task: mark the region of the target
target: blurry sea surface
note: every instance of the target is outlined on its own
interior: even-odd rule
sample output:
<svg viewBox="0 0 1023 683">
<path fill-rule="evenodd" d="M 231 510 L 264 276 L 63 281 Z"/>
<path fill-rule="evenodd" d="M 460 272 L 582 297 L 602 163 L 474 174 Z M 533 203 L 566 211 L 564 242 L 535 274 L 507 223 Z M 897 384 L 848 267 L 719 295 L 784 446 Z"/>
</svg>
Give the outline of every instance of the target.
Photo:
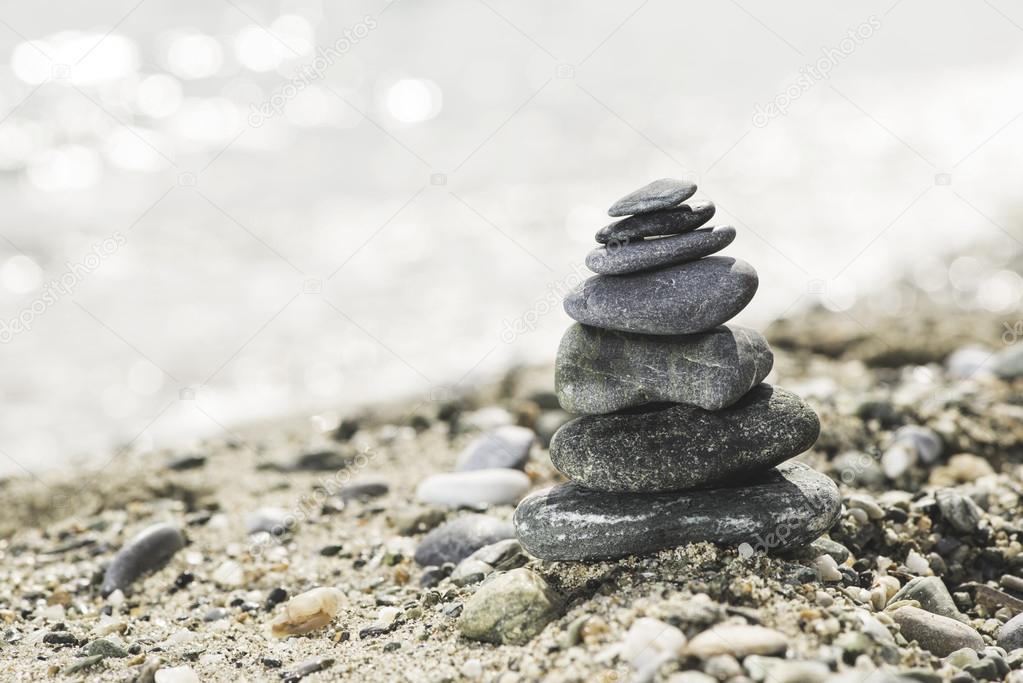
<svg viewBox="0 0 1023 683">
<path fill-rule="evenodd" d="M 587 275 L 582 263 L 611 201 L 649 180 L 667 176 L 692 178 L 719 209 L 713 224 L 734 224 L 740 235 L 726 253 L 751 261 L 760 273 L 760 292 L 735 322 L 756 327 L 818 302 L 841 315 L 862 299 L 888 313 L 911 316 L 915 303 L 885 285 L 902 277 L 961 306 L 1019 318 L 1023 281 L 1007 264 L 1020 245 L 1019 198 L 1023 136 L 1023 9 L 947 2 L 869 2 L 838 8 L 809 3 L 569 3 L 457 2 L 181 1 L 59 3 L 46 0 L 0 8 L 0 382 L 0 473 L 32 473 L 126 448 L 142 453 L 189 444 L 254 420 L 293 414 L 319 414 L 324 425 L 365 402 L 402 395 L 438 398 L 517 363 L 551 361 L 567 320 L 559 299 Z"/>
</svg>

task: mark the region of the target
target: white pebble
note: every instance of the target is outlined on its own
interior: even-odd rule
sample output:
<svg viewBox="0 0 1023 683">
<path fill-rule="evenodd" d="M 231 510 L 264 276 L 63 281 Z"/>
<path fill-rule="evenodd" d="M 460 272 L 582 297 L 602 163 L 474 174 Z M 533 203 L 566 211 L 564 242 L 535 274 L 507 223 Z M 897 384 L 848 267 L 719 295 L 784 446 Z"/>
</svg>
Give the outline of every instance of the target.
<svg viewBox="0 0 1023 683">
<path fill-rule="evenodd" d="M 521 471 L 502 468 L 493 468 L 431 475 L 421 482 L 416 491 L 416 499 L 421 502 L 452 507 L 471 506 L 484 504 L 491 505 L 511 505 L 517 503 L 530 488 L 531 482 L 528 476 Z"/>
<path fill-rule="evenodd" d="M 483 670 L 481 660 L 474 658 L 465 661 L 460 670 L 464 677 L 470 680 L 478 680 L 482 678 Z"/>
<path fill-rule="evenodd" d="M 242 585 L 245 580 L 245 573 L 241 566 L 236 562 L 232 560 L 226 560 L 214 571 L 211 578 L 216 583 L 224 587 L 237 587 Z"/>
<path fill-rule="evenodd" d="M 918 575 L 930 575 L 931 572 L 929 564 L 925 557 L 914 550 L 910 550 L 905 561 L 905 566 L 910 573 Z"/>
<path fill-rule="evenodd" d="M 623 640 L 619 654 L 622 659 L 629 662 L 633 669 L 643 670 L 655 663 L 661 663 L 677 656 L 681 653 L 686 644 L 685 635 L 676 627 L 653 618 L 639 618 L 634 622 Z"/>
<path fill-rule="evenodd" d="M 816 557 L 815 564 L 818 572 L 822 581 L 829 582 L 834 582 L 841 581 L 842 575 L 838 568 L 838 565 L 834 558 L 827 554 Z"/>
<path fill-rule="evenodd" d="M 156 683 L 200 683 L 199 677 L 191 667 L 187 666 L 163 668 L 156 671 L 154 678 Z"/>
</svg>

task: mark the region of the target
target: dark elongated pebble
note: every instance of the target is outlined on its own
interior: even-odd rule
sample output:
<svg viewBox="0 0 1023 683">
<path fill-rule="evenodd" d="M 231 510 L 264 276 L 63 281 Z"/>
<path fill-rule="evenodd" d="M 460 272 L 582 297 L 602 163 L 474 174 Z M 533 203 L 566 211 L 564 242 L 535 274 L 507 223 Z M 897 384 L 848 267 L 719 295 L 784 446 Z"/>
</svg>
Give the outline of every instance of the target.
<svg viewBox="0 0 1023 683">
<path fill-rule="evenodd" d="M 608 215 L 614 217 L 649 212 L 674 206 L 685 200 L 694 194 L 697 188 L 695 184 L 671 178 L 663 178 L 652 182 L 634 191 L 615 202 L 608 211 Z"/>
<path fill-rule="evenodd" d="M 603 244 L 612 243 L 621 244 L 647 237 L 680 234 L 696 229 L 711 219 L 717 209 L 711 201 L 702 201 L 682 205 L 671 209 L 636 215 L 609 224 L 598 231 L 595 236 L 596 241 Z"/>
<path fill-rule="evenodd" d="M 599 274 L 617 275 L 648 270 L 695 260 L 720 251 L 734 240 L 736 232 L 731 225 L 700 229 L 678 235 L 634 241 L 622 244 L 615 243 L 595 249 L 588 254 L 585 263 L 589 269 Z"/>
<path fill-rule="evenodd" d="M 617 276 L 599 275 L 587 279 L 579 290 L 568 295 L 564 300 L 564 308 L 570 317 L 584 324 L 607 329 L 649 334 L 690 334 L 709 330 L 729 320 L 744 308 L 754 296 L 758 286 L 758 274 L 748 263 L 731 257 L 712 256 L 658 270 Z"/>
<path fill-rule="evenodd" d="M 734 405 L 715 412 L 678 404 L 659 405 L 638 411 L 581 417 L 566 424 L 555 435 L 549 450 L 553 464 L 573 481 L 592 489 L 615 492 L 654 492 L 675 491 L 748 480 L 776 465 L 811 448 L 819 434 L 820 424 L 816 413 L 793 393 L 762 383 Z"/>
<path fill-rule="evenodd" d="M 447 522 L 433 530 L 424 537 L 415 551 L 414 559 L 421 566 L 435 565 L 440 566 L 447 562 L 456 564 L 480 548 L 515 536 L 514 529 L 511 523 L 497 518 L 481 514 L 468 514 Z"/>
<path fill-rule="evenodd" d="M 133 582 L 144 574 L 158 569 L 164 566 L 174 554 L 184 547 L 185 539 L 180 529 L 175 525 L 160 523 L 147 528 L 126 543 L 116 555 L 106 570 L 101 587 L 101 593 L 105 597 L 119 589 L 126 592 Z"/>
<path fill-rule="evenodd" d="M 605 413 L 656 402 L 684 403 L 715 411 L 732 404 L 763 380 L 773 367 L 773 355 L 765 339 L 757 332 L 749 328 L 721 326 L 704 333 L 680 336 L 635 334 L 605 330 L 576 323 L 566 332 L 559 347 L 555 369 L 555 386 L 560 401 L 565 410 L 579 415 Z"/>
<path fill-rule="evenodd" d="M 536 557 L 550 561 L 583 561 L 611 559 L 646 554 L 694 542 L 710 542 L 726 546 L 748 545 L 766 551 L 782 551 L 808 544 L 828 529 L 837 519 L 842 502 L 835 482 L 801 463 L 792 462 L 769 471 L 754 483 L 717 489 L 664 494 L 613 494 L 588 489 L 572 482 L 532 494 L 521 502 L 514 515 L 516 532 L 522 546 Z"/>
</svg>

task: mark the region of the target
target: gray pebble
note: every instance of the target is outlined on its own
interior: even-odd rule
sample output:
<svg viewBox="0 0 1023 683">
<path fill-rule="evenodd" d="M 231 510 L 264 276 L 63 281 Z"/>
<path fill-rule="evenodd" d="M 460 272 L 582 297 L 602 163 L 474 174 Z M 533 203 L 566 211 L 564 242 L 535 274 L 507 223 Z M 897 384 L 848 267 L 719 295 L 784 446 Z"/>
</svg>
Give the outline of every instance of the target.
<svg viewBox="0 0 1023 683">
<path fill-rule="evenodd" d="M 562 406 L 569 412 L 582 415 L 614 412 L 626 408 L 657 402 L 685 403 L 709 410 L 716 410 L 733 404 L 765 378 L 773 366 L 773 355 L 765 339 L 756 331 L 742 327 L 721 326 L 704 333 L 678 336 L 632 334 L 576 324 L 567 330 L 560 343 L 555 366 L 555 387 Z"/>
<path fill-rule="evenodd" d="M 729 320 L 744 308 L 754 296 L 758 285 L 757 272 L 747 263 L 730 257 L 713 256 L 659 270 L 620 276 L 597 275 L 586 280 L 579 291 L 569 294 L 564 301 L 564 308 L 570 317 L 586 325 L 637 333 L 675 335 L 707 331 Z"/>
<path fill-rule="evenodd" d="M 343 502 L 364 501 L 386 495 L 389 491 L 389 484 L 385 481 L 381 479 L 368 479 L 368 480 L 353 482 L 342 487 L 338 493 Z"/>
<path fill-rule="evenodd" d="M 979 506 L 969 497 L 953 489 L 939 489 L 935 494 L 936 502 L 943 517 L 953 528 L 962 533 L 971 533 L 976 530 L 982 516 Z"/>
<path fill-rule="evenodd" d="M 1003 379 L 1010 380 L 1023 376 L 1023 343 L 1014 343 L 997 353 L 988 365 L 995 374 Z"/>
<path fill-rule="evenodd" d="M 732 406 L 714 412 L 679 404 L 662 404 L 635 411 L 577 418 L 560 429 L 552 441 L 550 452 L 552 463 L 569 478 L 585 487 L 603 491 L 624 492 L 674 491 L 730 482 L 740 482 L 807 450 L 815 443 L 820 431 L 818 416 L 796 394 L 762 383 Z"/>
<path fill-rule="evenodd" d="M 1023 648 L 1023 613 L 1020 613 L 1008 621 L 999 628 L 997 635 L 997 639 L 998 645 L 1008 652 L 1019 648 Z"/>
<path fill-rule="evenodd" d="M 515 530 L 511 523 L 494 517 L 480 514 L 467 514 L 445 523 L 427 534 L 420 543 L 415 552 L 414 559 L 420 566 L 435 565 L 442 565 L 446 562 L 457 563 L 480 548 L 515 536 Z"/>
<path fill-rule="evenodd" d="M 512 425 L 505 425 L 491 430 L 472 441 L 461 453 L 458 458 L 456 469 L 460 471 L 497 468 L 524 469 L 529 457 L 531 447 L 535 438 L 534 432 L 528 428 Z"/>
<path fill-rule="evenodd" d="M 903 600 L 915 600 L 919 602 L 921 608 L 929 612 L 961 621 L 965 621 L 965 617 L 960 612 L 947 588 L 941 579 L 935 576 L 929 577 L 917 577 L 910 580 L 890 599 L 889 604 Z"/>
<path fill-rule="evenodd" d="M 909 641 L 915 640 L 924 649 L 939 657 L 944 657 L 961 648 L 968 647 L 980 651 L 984 646 L 983 639 L 978 632 L 966 624 L 951 618 L 931 613 L 921 609 L 907 606 L 893 611 L 890 615 L 901 627 L 901 634 Z"/>
<path fill-rule="evenodd" d="M 597 242 L 603 244 L 621 244 L 643 238 L 684 233 L 697 228 L 704 224 L 715 215 L 716 207 L 710 200 L 682 205 L 672 209 L 637 215 L 614 222 L 600 229 L 595 236 Z"/>
<path fill-rule="evenodd" d="M 180 529 L 176 526 L 160 522 L 147 528 L 127 542 L 117 554 L 105 572 L 101 587 L 101 593 L 105 597 L 119 589 L 126 592 L 134 581 L 144 574 L 162 568 L 175 553 L 184 547 L 185 539 Z"/>
<path fill-rule="evenodd" d="M 696 260 L 722 250 L 735 239 L 736 231 L 731 225 L 696 230 L 677 235 L 620 243 L 616 242 L 593 250 L 587 255 L 585 263 L 589 269 L 599 274 L 618 275 L 663 267 L 669 265 Z"/>
<path fill-rule="evenodd" d="M 99 655 L 105 658 L 124 658 L 129 656 L 129 653 L 123 648 L 109 640 L 103 638 L 99 638 L 90 642 L 87 646 L 86 651 L 88 655 L 92 656 Z"/>
<path fill-rule="evenodd" d="M 616 201 L 608 210 L 608 215 L 613 217 L 644 213 L 674 206 L 691 197 L 697 189 L 696 185 L 692 183 L 670 178 L 663 178 L 651 182 Z"/>
<path fill-rule="evenodd" d="M 524 645 L 530 641 L 552 620 L 557 617 L 562 608 L 562 599 L 546 583 L 540 576 L 523 567 L 500 575 L 482 586 L 466 603 L 458 622 L 458 627 L 462 634 L 469 639 L 500 644 Z"/>
<path fill-rule="evenodd" d="M 580 561 L 613 559 L 635 554 L 645 554 L 694 542 L 708 541 L 727 546 L 746 544 L 766 550 L 786 550 L 808 543 L 831 527 L 839 514 L 840 498 L 836 485 L 827 477 L 800 463 L 789 462 L 767 473 L 754 483 L 720 489 L 664 494 L 612 494 L 591 490 L 574 483 L 569 483 L 530 495 L 519 504 L 514 516 L 517 535 L 524 548 L 536 557 L 552 561 Z"/>
</svg>

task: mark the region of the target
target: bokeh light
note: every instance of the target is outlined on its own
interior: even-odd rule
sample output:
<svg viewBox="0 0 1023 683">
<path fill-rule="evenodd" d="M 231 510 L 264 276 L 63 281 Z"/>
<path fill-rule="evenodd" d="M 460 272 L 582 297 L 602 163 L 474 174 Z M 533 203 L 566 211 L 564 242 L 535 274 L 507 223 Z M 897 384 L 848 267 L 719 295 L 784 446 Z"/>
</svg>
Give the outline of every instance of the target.
<svg viewBox="0 0 1023 683">
<path fill-rule="evenodd" d="M 434 82 L 427 79 L 401 79 L 396 82 L 388 89 L 386 97 L 386 106 L 389 113 L 395 120 L 405 123 L 416 123 L 432 119 L 438 115 L 442 107 L 442 92 Z"/>
</svg>

